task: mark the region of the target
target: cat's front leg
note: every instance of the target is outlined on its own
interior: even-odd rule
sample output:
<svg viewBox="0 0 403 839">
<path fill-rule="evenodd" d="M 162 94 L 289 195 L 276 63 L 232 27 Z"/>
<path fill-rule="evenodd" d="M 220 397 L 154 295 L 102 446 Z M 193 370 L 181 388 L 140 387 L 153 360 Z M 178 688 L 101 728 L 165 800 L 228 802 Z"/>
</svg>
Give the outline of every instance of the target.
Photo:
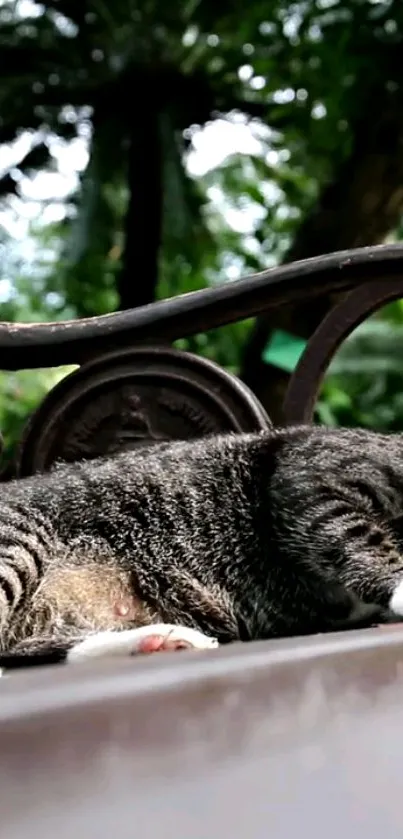
<svg viewBox="0 0 403 839">
<path fill-rule="evenodd" d="M 316 514 L 307 528 L 308 553 L 311 568 L 316 569 L 320 576 L 336 581 L 357 598 L 367 604 L 377 604 L 388 617 L 388 611 L 399 618 L 403 617 L 403 557 L 393 533 L 387 524 L 369 510 L 357 509 L 357 505 L 335 498 L 322 505 L 317 505 Z"/>
<path fill-rule="evenodd" d="M 183 626 L 171 624 L 152 624 L 152 625 L 121 631 L 103 631 L 90 636 L 74 645 L 67 654 L 67 663 L 74 663 L 99 658 L 124 657 L 148 653 L 178 650 L 185 649 L 210 650 L 218 647 L 218 641 L 197 630 Z"/>
<path fill-rule="evenodd" d="M 342 571 L 341 577 L 349 589 L 354 591 L 365 603 L 375 603 L 382 608 L 381 622 L 392 621 L 394 615 L 398 621 L 403 619 L 403 558 L 387 531 L 383 532 L 380 529 L 379 534 L 380 543 L 378 548 L 371 544 L 372 539 L 369 535 L 369 545 L 354 550 L 351 546 L 346 548 L 346 561 Z"/>
</svg>

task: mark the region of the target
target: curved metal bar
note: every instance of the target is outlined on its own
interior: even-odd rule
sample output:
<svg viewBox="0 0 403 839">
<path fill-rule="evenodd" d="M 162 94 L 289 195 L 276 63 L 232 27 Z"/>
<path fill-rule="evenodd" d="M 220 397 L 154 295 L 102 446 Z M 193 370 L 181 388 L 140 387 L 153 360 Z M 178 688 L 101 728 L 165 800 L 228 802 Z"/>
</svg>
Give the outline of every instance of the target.
<svg viewBox="0 0 403 839">
<path fill-rule="evenodd" d="M 9 370 L 76 363 L 80 364 L 102 352 L 147 341 L 167 342 L 259 314 L 269 308 L 326 292 L 337 292 L 354 287 L 358 282 L 378 280 L 380 276 L 403 275 L 403 245 L 363 248 L 317 257 L 255 274 L 240 280 L 144 306 L 137 309 L 93 318 L 44 324 L 0 323 L 0 368 Z"/>
<path fill-rule="evenodd" d="M 330 363 L 341 344 L 355 328 L 378 309 L 390 302 L 403 297 L 403 278 L 395 279 L 385 279 L 369 284 L 363 284 L 348 294 L 346 298 L 332 308 L 312 336 L 290 380 L 283 406 L 283 413 L 286 424 L 311 423 L 319 391 Z"/>
</svg>

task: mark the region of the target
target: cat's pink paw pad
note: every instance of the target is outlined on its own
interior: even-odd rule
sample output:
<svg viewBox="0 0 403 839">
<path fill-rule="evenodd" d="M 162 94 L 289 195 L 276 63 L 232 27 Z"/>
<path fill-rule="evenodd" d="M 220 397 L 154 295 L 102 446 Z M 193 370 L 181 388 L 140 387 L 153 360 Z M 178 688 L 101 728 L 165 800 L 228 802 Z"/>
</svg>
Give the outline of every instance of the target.
<svg viewBox="0 0 403 839">
<path fill-rule="evenodd" d="M 165 637 L 161 635 L 154 635 L 154 634 L 146 637 L 141 641 L 138 648 L 135 652 L 135 654 L 140 653 L 150 653 L 166 651 L 173 651 L 183 649 L 194 649 L 193 645 L 188 641 L 184 639 Z"/>
<path fill-rule="evenodd" d="M 185 649 L 192 649 L 205 650 L 218 648 L 218 641 L 197 630 L 182 626 L 166 624 L 154 624 L 154 625 L 127 630 L 120 632 L 108 631 L 95 634 L 76 644 L 70 651 L 67 658 L 68 663 L 95 658 L 103 658 L 127 656 Z"/>
</svg>

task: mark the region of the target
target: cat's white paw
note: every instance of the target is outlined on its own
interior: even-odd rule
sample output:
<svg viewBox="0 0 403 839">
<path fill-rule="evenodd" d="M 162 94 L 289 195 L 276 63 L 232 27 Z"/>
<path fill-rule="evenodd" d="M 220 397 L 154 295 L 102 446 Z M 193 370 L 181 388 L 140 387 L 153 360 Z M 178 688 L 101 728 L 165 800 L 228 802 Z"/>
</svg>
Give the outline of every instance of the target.
<svg viewBox="0 0 403 839">
<path fill-rule="evenodd" d="M 392 612 L 399 616 L 403 616 L 403 580 L 396 586 L 389 602 L 389 607 Z"/>
<path fill-rule="evenodd" d="M 163 624 L 154 624 L 146 626 L 119 632 L 113 631 L 103 631 L 88 637 L 74 646 L 69 652 L 67 658 L 67 663 L 72 663 L 94 658 L 120 657 L 155 652 L 184 649 L 191 649 L 206 650 L 218 647 L 218 641 L 196 630 L 179 625 Z"/>
</svg>

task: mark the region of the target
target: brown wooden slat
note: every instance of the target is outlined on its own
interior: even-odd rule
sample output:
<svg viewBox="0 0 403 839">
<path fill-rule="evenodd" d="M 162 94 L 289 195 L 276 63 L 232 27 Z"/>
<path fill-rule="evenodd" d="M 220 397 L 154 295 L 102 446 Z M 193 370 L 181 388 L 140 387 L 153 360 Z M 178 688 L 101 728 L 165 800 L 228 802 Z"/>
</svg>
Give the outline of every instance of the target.
<svg viewBox="0 0 403 839">
<path fill-rule="evenodd" d="M 165 839 L 287 839 L 298 834 L 313 839 L 352 837 L 356 839 L 401 839 L 403 756 L 403 628 L 390 626 L 381 629 L 310 638 L 238 645 L 212 653 L 154 656 L 147 660 L 49 669 L 14 675 L 0 681 L 0 835 L 12 839 L 107 839 L 118 834 Z"/>
</svg>

